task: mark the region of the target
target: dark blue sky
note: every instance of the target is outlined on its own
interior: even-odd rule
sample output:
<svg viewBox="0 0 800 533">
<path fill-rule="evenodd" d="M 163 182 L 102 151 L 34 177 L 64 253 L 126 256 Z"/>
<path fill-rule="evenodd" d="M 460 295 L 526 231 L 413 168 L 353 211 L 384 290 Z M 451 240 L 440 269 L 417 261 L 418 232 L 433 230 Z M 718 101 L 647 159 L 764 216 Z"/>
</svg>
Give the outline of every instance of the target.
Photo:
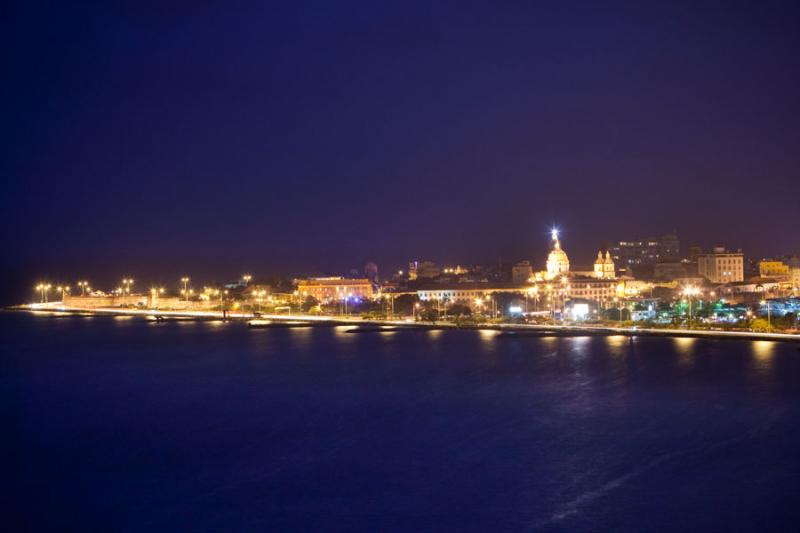
<svg viewBox="0 0 800 533">
<path fill-rule="evenodd" d="M 551 222 L 564 227 L 564 247 L 579 261 L 589 259 L 602 241 L 678 231 L 683 243 L 726 244 L 750 255 L 800 253 L 800 133 L 800 14 L 795 2 L 626 2 L 140 2 L 120 2 L 123 7 L 24 3 L 3 13 L 6 65 L 3 86 L 3 154 L 0 167 L 6 190 L 0 204 L 5 214 L 3 268 L 8 278 L 32 282 L 39 276 L 172 276 L 185 272 L 226 277 L 248 270 L 258 273 L 346 269 L 374 259 L 385 271 L 416 257 L 468 262 L 543 258 Z"/>
</svg>

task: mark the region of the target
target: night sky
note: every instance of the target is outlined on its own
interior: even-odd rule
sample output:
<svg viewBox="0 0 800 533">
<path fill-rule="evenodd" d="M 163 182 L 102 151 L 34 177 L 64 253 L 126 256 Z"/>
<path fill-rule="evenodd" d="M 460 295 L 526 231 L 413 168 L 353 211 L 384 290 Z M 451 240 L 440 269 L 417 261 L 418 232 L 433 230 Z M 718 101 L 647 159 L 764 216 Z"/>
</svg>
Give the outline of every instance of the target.
<svg viewBox="0 0 800 533">
<path fill-rule="evenodd" d="M 98 285 L 127 275 L 170 283 L 184 274 L 221 280 L 249 271 L 255 274 L 342 272 L 375 260 L 385 273 L 415 258 L 464 263 L 531 260 L 541 268 L 552 223 L 563 228 L 563 245 L 576 262 L 589 262 L 602 242 L 677 231 L 683 243 L 743 248 L 747 256 L 800 253 L 800 10 L 795 2 L 685 2 L 370 2 L 122 2 L 111 5 L 21 3 L 4 11 L 3 147 L 0 162 L 4 285 L 29 287 L 40 279 L 94 279 Z"/>
</svg>

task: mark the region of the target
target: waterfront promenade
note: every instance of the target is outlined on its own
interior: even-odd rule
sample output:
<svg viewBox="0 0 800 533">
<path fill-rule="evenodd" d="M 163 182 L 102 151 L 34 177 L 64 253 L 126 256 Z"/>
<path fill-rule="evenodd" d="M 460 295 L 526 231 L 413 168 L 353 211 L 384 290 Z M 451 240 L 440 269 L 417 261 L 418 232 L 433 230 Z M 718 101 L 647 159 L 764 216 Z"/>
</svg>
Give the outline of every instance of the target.
<svg viewBox="0 0 800 533">
<path fill-rule="evenodd" d="M 180 319 L 245 321 L 254 325 L 273 323 L 276 327 L 283 323 L 305 323 L 309 325 L 329 325 L 378 326 L 428 329 L 471 329 L 494 330 L 511 334 L 546 336 L 621 335 L 632 337 L 645 336 L 689 337 L 719 339 L 768 340 L 777 341 L 800 342 L 800 333 L 783 333 L 677 328 L 659 328 L 632 326 L 621 327 L 606 325 L 550 324 L 489 323 L 459 324 L 443 321 L 433 322 L 407 319 L 368 319 L 356 316 L 344 315 L 277 314 L 260 314 L 256 317 L 251 313 L 211 311 L 170 311 L 154 309 L 107 308 L 94 308 L 90 309 L 64 306 L 57 302 L 21 305 L 10 309 L 43 314 L 74 314 L 88 316 L 112 315 L 117 316 L 137 316 L 164 319 Z"/>
</svg>

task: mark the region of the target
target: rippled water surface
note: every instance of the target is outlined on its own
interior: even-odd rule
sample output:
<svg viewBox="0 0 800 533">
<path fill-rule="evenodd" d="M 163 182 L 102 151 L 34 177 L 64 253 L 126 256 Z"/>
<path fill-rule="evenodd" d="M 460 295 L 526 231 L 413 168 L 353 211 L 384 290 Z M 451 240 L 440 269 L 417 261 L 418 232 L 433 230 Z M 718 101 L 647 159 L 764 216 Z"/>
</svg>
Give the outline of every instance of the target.
<svg viewBox="0 0 800 533">
<path fill-rule="evenodd" d="M 490 331 L 347 333 L 347 327 L 248 331 L 241 323 L 152 323 L 134 318 L 41 317 L 3 312 L 0 316 L 2 340 L 0 399 L 6 432 L 0 445 L 7 468 L 2 496 L 10 519 L 33 530 L 88 531 L 292 531 L 409 531 L 432 530 L 472 531 L 577 530 L 611 531 L 795 529 L 800 511 L 800 345 L 750 341 L 648 338 L 498 338 Z"/>
</svg>

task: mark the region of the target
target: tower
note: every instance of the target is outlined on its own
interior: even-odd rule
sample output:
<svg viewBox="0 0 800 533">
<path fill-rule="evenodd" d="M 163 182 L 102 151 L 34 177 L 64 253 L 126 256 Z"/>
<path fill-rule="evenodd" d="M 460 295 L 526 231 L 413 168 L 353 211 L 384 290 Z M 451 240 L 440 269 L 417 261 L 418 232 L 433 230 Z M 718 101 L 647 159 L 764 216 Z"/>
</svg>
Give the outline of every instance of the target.
<svg viewBox="0 0 800 533">
<path fill-rule="evenodd" d="M 594 276 L 599 279 L 614 279 L 616 276 L 615 265 L 609 251 L 606 251 L 605 256 L 603 255 L 602 250 L 599 250 L 594 265 Z"/>
<path fill-rule="evenodd" d="M 610 251 L 607 250 L 605 256 L 603 268 L 603 277 L 607 279 L 612 279 L 616 278 L 615 264 L 610 254 Z"/>
<path fill-rule="evenodd" d="M 599 250 L 596 259 L 594 263 L 594 277 L 602 279 L 604 276 L 604 271 L 605 263 L 603 255 L 601 250 Z"/>
</svg>

